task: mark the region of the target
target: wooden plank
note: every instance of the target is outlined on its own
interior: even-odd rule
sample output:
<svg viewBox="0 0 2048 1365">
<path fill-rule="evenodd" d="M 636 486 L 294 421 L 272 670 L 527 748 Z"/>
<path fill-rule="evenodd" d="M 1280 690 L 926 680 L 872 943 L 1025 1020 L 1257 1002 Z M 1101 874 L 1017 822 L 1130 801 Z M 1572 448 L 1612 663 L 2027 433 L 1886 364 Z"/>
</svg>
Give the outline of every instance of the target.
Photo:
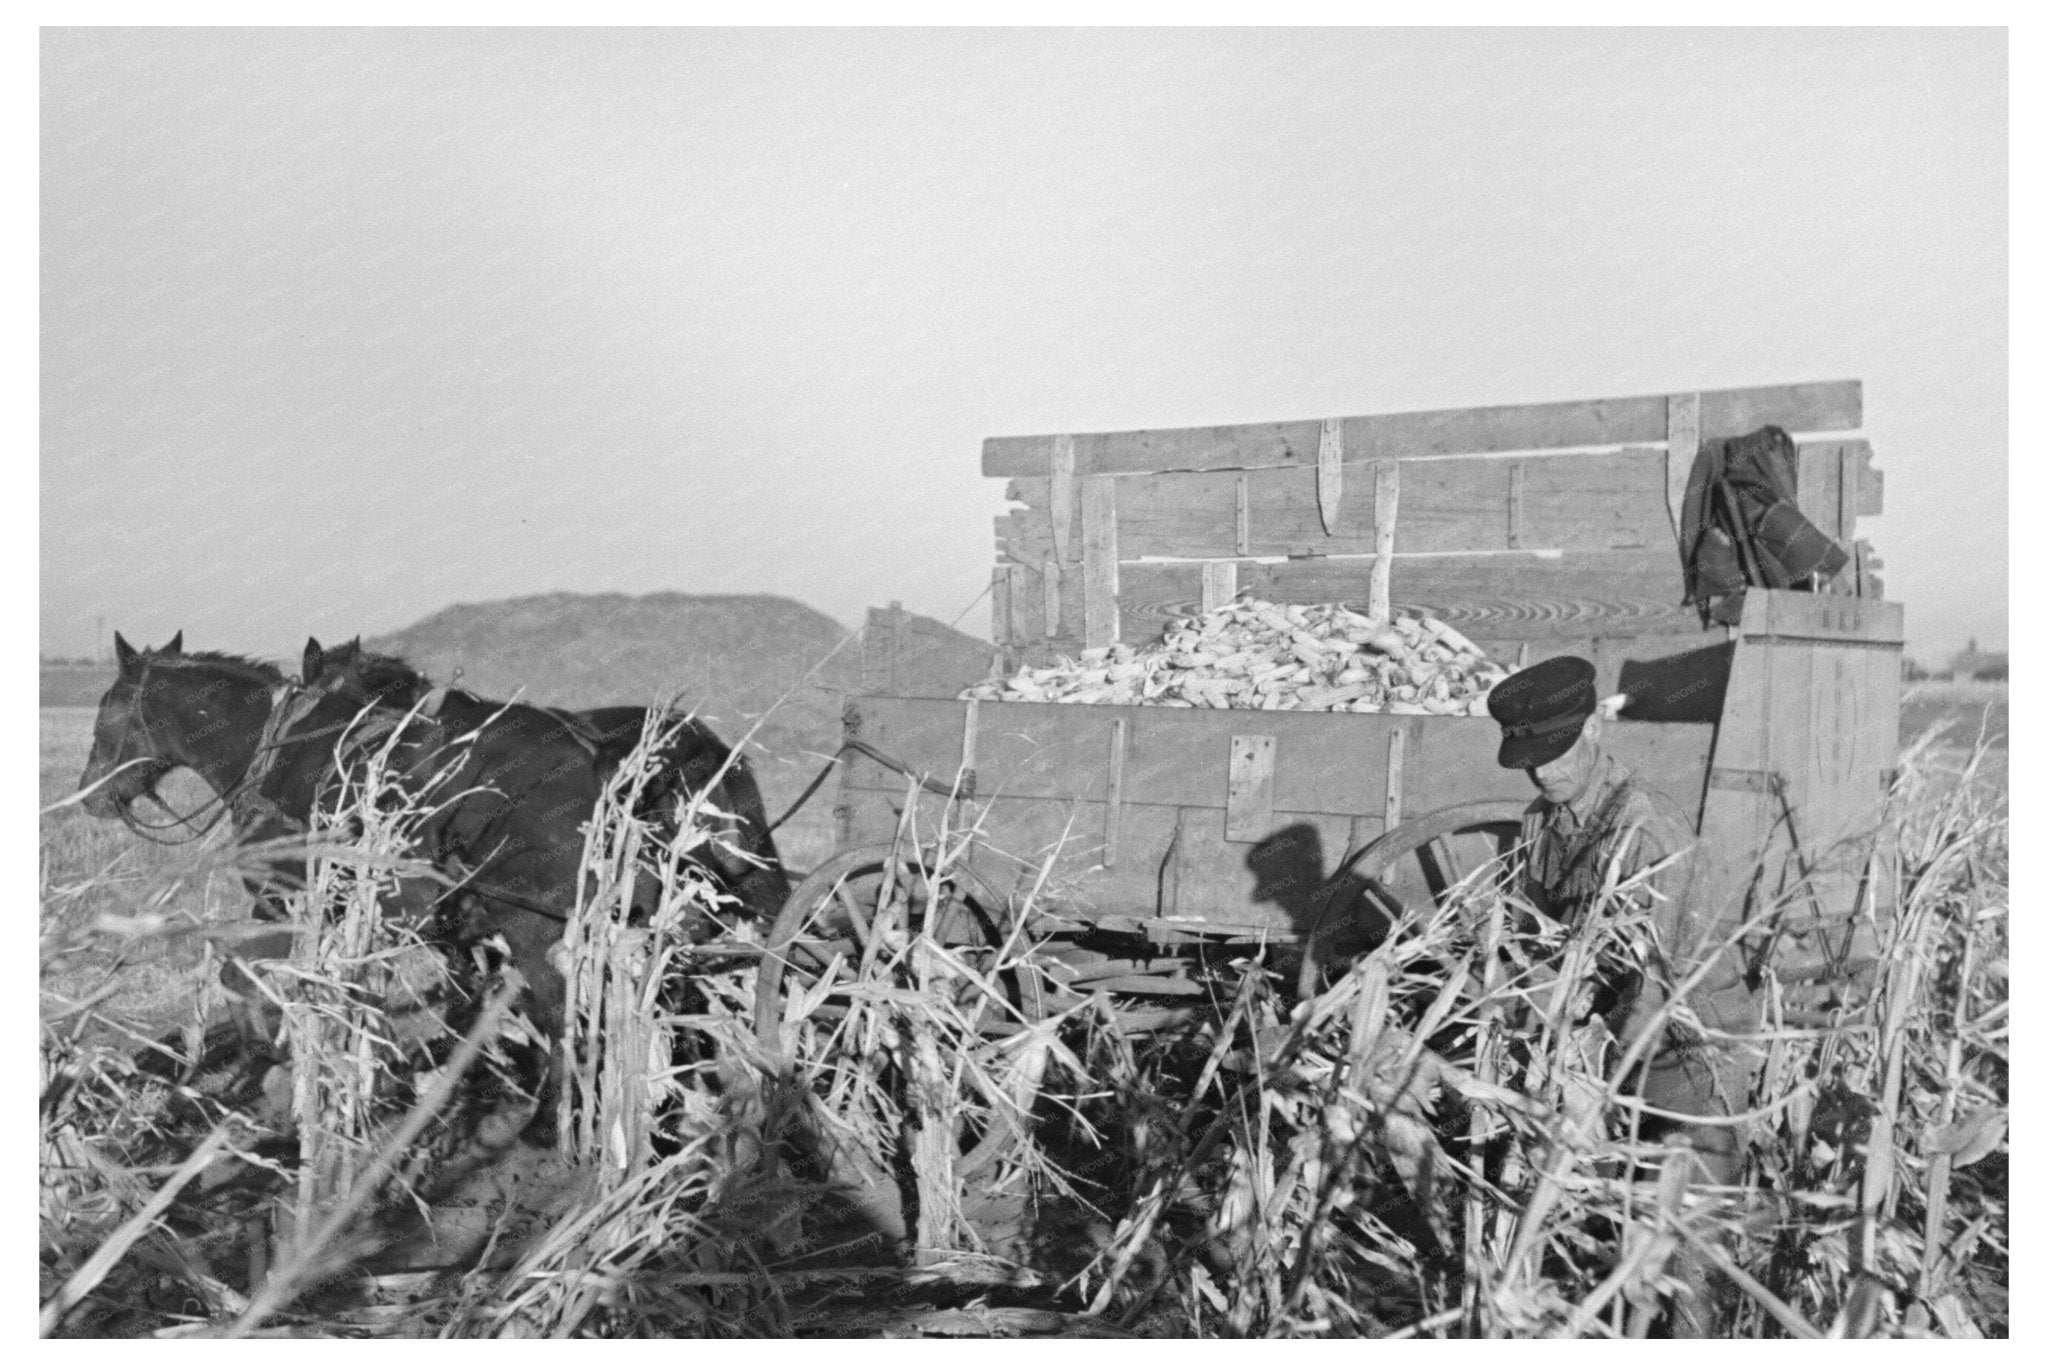
<svg viewBox="0 0 2048 1365">
<path fill-rule="evenodd" d="M 890 692 L 895 695 L 904 695 L 904 657 L 907 632 L 907 616 L 900 601 L 892 601 L 888 610 L 887 627 L 889 638 L 887 678 Z"/>
<path fill-rule="evenodd" d="M 1858 494 L 1855 509 L 1859 516 L 1875 516 L 1883 513 L 1884 471 L 1871 463 L 1871 453 L 1867 445 L 1860 443 L 1852 443 L 1862 446 L 1858 459 Z"/>
<path fill-rule="evenodd" d="M 1001 656 L 998 646 L 967 639 L 935 621 L 903 611 L 898 604 L 888 608 L 870 608 L 862 635 L 860 691 L 903 696 L 953 698 L 963 689 L 988 677 Z"/>
<path fill-rule="evenodd" d="M 1419 717 L 1416 734 L 1409 742 L 1410 752 L 1418 757 L 1408 765 L 1406 814 L 1411 817 L 1478 800 L 1536 800 L 1537 791 L 1521 769 L 1501 769 L 1497 761 L 1500 732 L 1491 722 L 1452 717 Z M 1715 738 L 1712 723 L 1639 723 L 1624 719 L 1606 728 L 1605 748 L 1646 784 L 1669 795 L 1691 819 L 1697 820 L 1704 794 L 1708 758 Z"/>
<path fill-rule="evenodd" d="M 1276 742 L 1271 734 L 1232 734 L 1230 748 L 1225 829 L 1225 840 L 1232 842 L 1254 842 L 1265 837 L 1271 830 L 1273 811 L 1273 782 Z"/>
<path fill-rule="evenodd" d="M 1667 396 L 1650 396 L 1341 418 L 1344 451 L 1351 462 L 1394 457 L 1666 442 L 1669 434 Z M 1323 424 L 1317 420 L 1074 435 L 1076 474 L 1126 473 L 1313 465 Z M 1700 434 L 1703 439 L 1741 434 L 1772 423 L 1795 433 L 1854 430 L 1862 424 L 1861 381 L 1845 380 L 1700 393 Z M 1038 475 L 1046 469 L 1053 437 L 991 437 L 983 444 L 982 471 L 989 477 Z"/>
<path fill-rule="evenodd" d="M 1188 805 L 1221 810 L 1227 805 L 1230 735 L 1252 730 L 1275 737 L 1283 754 L 1311 756 L 1281 764 L 1273 777 L 1276 807 L 1382 818 L 1384 811 L 1386 735 L 1416 717 L 984 701 L 978 734 L 977 791 L 990 802 L 1021 798 L 1105 802 L 1108 793 L 1102 756 L 1114 721 L 1125 721 L 1123 793 L 1126 804 Z M 867 697 L 859 703 L 862 739 L 918 771 L 948 782 L 960 763 L 961 700 Z M 858 754 L 848 756 L 848 781 L 863 790 L 898 791 L 904 779 Z M 1498 734 L 1487 718 L 1445 719 Z"/>
<path fill-rule="evenodd" d="M 1523 772 L 1498 767 L 1499 729 L 1489 718 L 1287 713 L 981 702 L 974 762 L 976 790 L 994 820 L 1013 803 L 1043 802 L 1069 808 L 1097 857 L 1112 794 L 1119 798 L 1120 856 L 1163 858 L 1165 843 L 1149 847 L 1131 835 L 1130 811 L 1143 806 L 1179 806 L 1220 812 L 1230 807 L 1232 739 L 1252 727 L 1277 743 L 1271 783 L 1272 808 L 1363 820 L 1377 833 L 1387 819 L 1389 789 L 1400 792 L 1400 812 L 1409 817 L 1476 800 L 1530 800 L 1536 795 Z M 862 738 L 935 780 L 949 783 L 961 764 L 964 702 L 870 697 L 860 702 Z M 1710 724 L 1649 724 L 1622 720 L 1609 729 L 1612 753 L 1691 814 L 1699 812 L 1714 727 Z M 904 779 L 860 755 L 850 755 L 845 778 L 848 789 L 894 797 L 904 791 Z M 1395 781 L 1388 760 L 1396 732 L 1403 734 L 1402 776 Z M 1123 753 L 1120 779 L 1102 758 L 1105 748 Z M 1113 727 L 1126 727 L 1118 746 Z"/>
<path fill-rule="evenodd" d="M 1797 506 L 1810 522 L 1832 540 L 1845 544 L 1842 518 L 1842 449 L 1838 443 L 1812 443 L 1800 448 L 1797 458 Z M 1853 515 L 1849 529 L 1853 531 Z"/>
<path fill-rule="evenodd" d="M 1400 497 L 1400 462 L 1389 460 L 1375 467 L 1375 494 L 1374 511 L 1375 533 L 1375 556 L 1371 564 L 1368 598 L 1370 616 L 1381 621 L 1390 619 L 1391 573 L 1395 549 Z"/>
<path fill-rule="evenodd" d="M 1619 452 L 1532 457 L 1517 461 L 1483 458 L 1402 462 L 1397 554 L 1508 549 L 1503 512 L 1511 500 L 1513 469 L 1522 468 L 1522 536 L 1525 549 L 1612 549 L 1667 545 L 1663 451 L 1645 446 Z M 1371 554 L 1378 549 L 1374 524 L 1355 515 L 1332 533 L 1321 523 L 1314 470 L 1284 469 L 1215 474 L 1166 474 L 1118 480 L 1119 545 L 1126 560 L 1150 557 L 1203 558 Z M 1002 542 L 1009 559 L 1033 564 L 1050 553 L 1049 519 L 1036 503 L 1013 515 Z M 1043 499 L 1044 481 L 1018 480 L 1023 495 Z M 1242 541 L 1236 496 L 1241 480 L 1246 502 Z"/>
<path fill-rule="evenodd" d="M 1028 650 L 1045 639 L 1045 594 L 1040 570 L 1030 562 L 1017 562 L 1010 566 L 1014 574 L 1011 598 L 1012 618 L 1011 649 Z"/>
<path fill-rule="evenodd" d="M 1899 682 L 1897 647 L 1871 648 L 1866 642 L 1751 633 L 1746 629 L 1737 647 L 1707 796 L 1703 844 L 1710 873 L 1711 903 L 1733 913 L 1753 890 L 1757 906 L 1788 896 L 1796 914 L 1845 911 L 1853 905 L 1861 859 L 1877 826 L 1884 773 L 1896 762 Z M 1821 598 L 1791 607 L 1821 613 L 1878 605 Z M 1768 594 L 1763 605 L 1775 612 L 1781 600 L 1806 594 Z M 1811 895 L 1792 886 L 1803 872 L 1811 874 Z"/>
<path fill-rule="evenodd" d="M 1201 567 L 1201 611 L 1206 612 L 1213 611 L 1233 601 L 1237 593 L 1237 562 L 1233 560 L 1204 562 Z"/>
<path fill-rule="evenodd" d="M 1427 609 L 1475 640 L 1527 640 L 1604 635 L 1698 634 L 1698 614 L 1678 604 L 1683 592 L 1675 559 L 1666 551 L 1584 552 L 1552 558 L 1515 554 L 1406 558 L 1391 596 L 1392 606 Z M 1360 608 L 1370 604 L 1372 560 L 1327 560 L 1239 565 L 1239 589 L 1264 600 L 1305 604 L 1341 602 Z M 1168 623 L 1200 610 L 1202 565 L 1196 564 L 1125 563 L 1120 568 L 1122 637 L 1133 642 L 1157 638 Z"/>
<path fill-rule="evenodd" d="M 1667 510 L 1674 538 L 1682 536 L 1684 497 L 1690 474 L 1699 452 L 1701 440 L 1701 394 L 1672 395 L 1667 401 L 1665 474 Z"/>
<path fill-rule="evenodd" d="M 1011 615 L 1012 609 L 1012 573 L 1018 566 L 1007 563 L 998 563 L 992 566 L 990 621 L 992 643 L 1001 648 L 1007 648 L 1013 640 Z"/>
<path fill-rule="evenodd" d="M 1050 533 L 1050 517 L 1040 497 L 1038 505 L 1014 509 L 996 518 L 994 524 L 998 557 L 1012 562 L 1034 566 L 1055 555 Z M 1041 491 L 1048 486 L 1046 480 L 1033 481 Z"/>
<path fill-rule="evenodd" d="M 1105 866 L 1114 866 L 1118 856 L 1120 823 L 1124 802 L 1123 781 L 1128 723 L 1123 717 L 1111 721 L 1108 782 L 1102 861 Z"/>
<path fill-rule="evenodd" d="M 1078 473 L 1149 473 L 1167 470 L 1252 468 L 1290 464 L 1312 465 L 1322 426 L 1319 420 L 1079 435 L 1074 438 Z M 1038 475 L 1044 470 L 1051 438 L 1046 436 L 990 437 L 983 444 L 982 473 L 990 477 Z"/>
<path fill-rule="evenodd" d="M 1039 902 L 1059 912 L 1089 919 L 1112 915 L 1154 917 L 1210 928 L 1228 926 L 1285 938 L 1304 931 L 1319 907 L 1315 895 L 1345 847 L 1349 822 L 1321 814 L 1274 810 L 1267 830 L 1253 843 L 1227 841 L 1224 809 L 1125 804 L 1119 857 L 1106 866 L 1093 833 L 1099 808 L 1039 800 L 995 803 L 988 811 L 984 831 L 990 844 L 1005 856 L 990 859 L 985 870 L 1000 892 L 1021 896 L 1032 889 L 1040 861 L 1055 849 L 1059 852 Z"/>
<path fill-rule="evenodd" d="M 960 769 L 967 776 L 962 780 L 970 784 L 974 781 L 973 775 L 977 766 L 980 699 L 970 698 L 963 701 L 962 736 Z"/>
<path fill-rule="evenodd" d="M 1387 828 L 1397 828 L 1403 819 L 1403 791 L 1405 750 L 1409 726 L 1403 725 L 1393 728 L 1388 737 L 1388 749 L 1384 823 Z"/>
<path fill-rule="evenodd" d="M 1066 631 L 1063 616 L 1062 569 L 1058 557 L 1045 559 L 1041 570 L 1043 630 L 1047 639 L 1059 638 Z"/>
<path fill-rule="evenodd" d="M 1343 486 L 1342 423 L 1332 419 L 1324 421 L 1319 443 L 1317 474 L 1317 498 L 1321 524 L 1326 534 L 1335 534 L 1339 523 Z"/>
<path fill-rule="evenodd" d="M 1027 893 L 1046 853 L 1060 851 L 1040 902 L 1063 913 L 1165 915 L 1188 923 L 1266 925 L 1277 933 L 1300 932 L 1318 907 L 1314 895 L 1347 849 L 1368 842 L 1386 828 L 1383 815 L 1293 809 L 1277 796 L 1264 828 L 1238 827 L 1249 839 L 1231 839 L 1227 804 L 1184 805 L 1133 802 L 1128 759 L 1113 858 L 1107 858 L 1107 776 L 1101 764 L 1086 764 L 1095 798 L 1024 797 L 999 783 L 986 740 L 1006 727 L 1002 704 L 988 704 L 976 787 L 987 802 L 982 827 L 988 847 L 976 866 L 1004 892 Z M 1407 763 L 1405 811 L 1409 816 L 1481 799 L 1529 800 L 1535 793 L 1521 772 L 1501 769 L 1492 761 L 1499 731 L 1488 722 L 1458 718 L 1402 717 L 1407 749 L 1427 760 Z M 1712 727 L 1621 724 L 1612 729 L 1615 754 L 1640 774 L 1681 773 L 1690 778 L 1672 793 L 1689 811 L 1697 811 Z M 906 794 L 900 779 L 850 791 L 850 833 L 864 843 L 889 837 Z M 1219 789 L 1227 786 L 1228 731 L 1211 755 L 1211 780 Z M 917 829 L 936 829 L 940 800 L 921 798 Z M 1384 769 L 1371 775 L 1370 803 L 1384 805 Z M 867 781 L 879 771 L 863 759 L 849 765 L 850 776 Z M 1374 725 L 1372 743 L 1384 756 L 1392 730 Z M 1324 732 L 1362 718 L 1314 717 Z M 1276 787 L 1286 782 L 1288 763 L 1280 753 L 1273 772 Z M 1246 713 L 1203 713 L 1243 723 Z M 1084 766 L 1070 763 L 1061 771 L 1079 777 Z M 1275 715 L 1261 712 L 1256 721 L 1264 730 Z M 1099 744 L 1107 726 L 1092 731 Z"/>
<path fill-rule="evenodd" d="M 1882 559 L 1875 554 L 1869 541 L 1858 539 L 1853 548 L 1857 588 L 1856 595 L 1863 599 L 1873 601 L 1883 599 L 1883 581 L 1878 571 L 1882 566 Z"/>
<path fill-rule="evenodd" d="M 1053 437 L 1046 465 L 1048 473 L 1048 504 L 1051 520 L 1051 536 L 1055 550 L 1054 558 L 1063 563 L 1071 559 L 1070 546 L 1072 520 L 1074 505 L 1074 480 L 1076 473 L 1076 455 L 1074 439 L 1066 434 Z"/>
<path fill-rule="evenodd" d="M 1089 647 L 1103 646 L 1118 640 L 1118 547 L 1115 479 L 1096 477 L 1083 480 L 1081 492 L 1084 638 Z"/>
<path fill-rule="evenodd" d="M 1174 821 L 1171 836 L 1161 865 L 1158 913 L 1168 917 L 1180 915 L 1182 883 L 1185 865 L 1191 855 L 1187 843 L 1189 810 L 1183 806 L 1174 809 Z"/>
<path fill-rule="evenodd" d="M 1826 640 L 1898 646 L 1903 642 L 1903 604 L 1785 591 L 1751 589 L 1745 595 L 1742 628 L 1746 636 Z"/>
<path fill-rule="evenodd" d="M 1845 548 L 1854 544 L 1860 494 L 1861 463 L 1850 449 L 1840 447 L 1834 470 L 1837 483 L 1836 518 L 1840 533 L 1834 538 Z M 1852 554 L 1850 576 L 1853 582 L 1853 558 Z"/>
</svg>

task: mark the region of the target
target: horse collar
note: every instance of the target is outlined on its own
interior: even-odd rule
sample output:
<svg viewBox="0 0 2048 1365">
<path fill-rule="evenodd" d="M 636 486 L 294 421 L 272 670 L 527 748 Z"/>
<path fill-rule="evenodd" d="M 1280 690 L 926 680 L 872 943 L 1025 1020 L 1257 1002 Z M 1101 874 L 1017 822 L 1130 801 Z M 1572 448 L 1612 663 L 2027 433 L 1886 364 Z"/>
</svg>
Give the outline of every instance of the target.
<svg viewBox="0 0 2048 1365">
<path fill-rule="evenodd" d="M 251 812 L 262 785 L 276 764 L 282 736 L 292 722 L 302 717 L 318 701 L 318 694 L 287 680 L 279 684 L 271 693 L 269 712 L 250 762 L 238 784 L 234 802 L 239 817 Z"/>
</svg>

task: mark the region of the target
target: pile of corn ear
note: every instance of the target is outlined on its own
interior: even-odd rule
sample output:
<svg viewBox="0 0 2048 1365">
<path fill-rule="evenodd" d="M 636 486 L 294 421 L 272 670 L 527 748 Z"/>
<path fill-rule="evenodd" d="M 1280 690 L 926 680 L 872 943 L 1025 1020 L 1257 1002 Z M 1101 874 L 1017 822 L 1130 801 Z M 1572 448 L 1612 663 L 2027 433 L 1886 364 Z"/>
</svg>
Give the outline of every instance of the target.
<svg viewBox="0 0 2048 1365">
<path fill-rule="evenodd" d="M 1455 630 L 1437 619 L 1416 613 L 1378 621 L 1336 604 L 1302 606 L 1246 599 L 1170 626 L 1160 642 L 1140 647 L 1122 643 L 1084 650 L 1080 656 L 978 684 L 960 694 L 969 699 L 1243 709 L 1485 715 L 1485 694 L 1509 672 Z"/>
</svg>

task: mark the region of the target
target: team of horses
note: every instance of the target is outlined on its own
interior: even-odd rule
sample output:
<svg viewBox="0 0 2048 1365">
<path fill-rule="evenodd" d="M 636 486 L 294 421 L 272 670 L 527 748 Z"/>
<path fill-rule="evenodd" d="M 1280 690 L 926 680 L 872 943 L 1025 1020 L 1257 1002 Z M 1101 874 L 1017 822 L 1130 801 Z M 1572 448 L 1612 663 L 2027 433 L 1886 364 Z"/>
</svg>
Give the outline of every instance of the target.
<svg viewBox="0 0 2048 1365">
<path fill-rule="evenodd" d="M 357 640 L 329 650 L 309 638 L 297 680 L 268 663 L 221 652 L 184 652 L 181 632 L 160 649 L 135 649 L 116 633 L 117 677 L 100 702 L 92 749 L 80 782 L 85 810 L 164 842 L 198 838 L 224 818 L 249 857 L 243 875 L 259 920 L 285 921 L 291 894 L 307 883 L 306 844 L 316 813 L 377 751 L 385 756 L 389 780 L 423 812 L 412 827 L 412 867 L 385 896 L 386 913 L 401 915 L 444 951 L 457 982 L 469 981 L 476 944 L 500 939 L 525 981 L 528 1017 L 551 1039 L 563 1029 L 564 981 L 549 955 L 578 899 L 586 826 L 611 779 L 649 730 L 646 708 L 612 707 L 580 712 L 488 699 L 430 681 L 401 659 L 365 651 Z M 657 716 L 638 813 L 671 837 L 685 817 L 707 823 L 715 837 L 695 845 L 691 856 L 740 914 L 771 919 L 789 892 L 758 788 L 744 760 L 695 718 Z M 177 767 L 194 771 L 214 793 L 202 809 L 179 816 L 156 795 L 159 782 Z M 283 928 L 266 944 L 241 949 L 244 957 L 279 952 L 290 939 Z"/>
</svg>

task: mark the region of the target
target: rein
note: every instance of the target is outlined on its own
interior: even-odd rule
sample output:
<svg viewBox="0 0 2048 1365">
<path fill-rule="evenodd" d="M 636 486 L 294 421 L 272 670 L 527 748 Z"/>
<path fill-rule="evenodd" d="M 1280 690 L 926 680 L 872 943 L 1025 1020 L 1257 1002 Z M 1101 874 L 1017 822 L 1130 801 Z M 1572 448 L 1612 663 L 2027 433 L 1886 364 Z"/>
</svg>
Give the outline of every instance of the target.
<svg viewBox="0 0 2048 1365">
<path fill-rule="evenodd" d="M 176 847 L 205 838 L 226 816 L 239 816 L 251 804 L 244 799 L 256 794 L 276 763 L 277 753 L 287 743 L 295 743 L 347 728 L 347 721 L 304 735 L 284 736 L 284 731 L 295 720 L 307 713 L 325 694 L 323 690 L 307 689 L 287 679 L 272 690 L 269 711 L 252 757 L 240 778 L 184 816 L 179 815 L 151 789 L 142 793 L 175 818 L 168 822 L 155 825 L 138 819 L 128 804 L 120 808 L 121 821 L 139 836 L 162 846 Z M 155 751 L 153 731 L 139 695 L 129 720 L 131 726 L 139 722 L 150 750 Z M 183 839 L 157 838 L 155 832 L 182 828 L 194 831 Z M 196 820 L 213 805 L 219 807 L 204 824 L 194 828 Z"/>
<path fill-rule="evenodd" d="M 782 814 L 766 827 L 765 834 L 771 835 L 804 806 L 849 751 L 862 754 L 883 767 L 910 779 L 923 790 L 942 796 L 968 795 L 971 791 L 971 776 L 966 784 L 957 785 L 942 783 L 916 772 L 904 763 L 860 740 L 848 739 L 827 761 L 803 791 Z"/>
</svg>

